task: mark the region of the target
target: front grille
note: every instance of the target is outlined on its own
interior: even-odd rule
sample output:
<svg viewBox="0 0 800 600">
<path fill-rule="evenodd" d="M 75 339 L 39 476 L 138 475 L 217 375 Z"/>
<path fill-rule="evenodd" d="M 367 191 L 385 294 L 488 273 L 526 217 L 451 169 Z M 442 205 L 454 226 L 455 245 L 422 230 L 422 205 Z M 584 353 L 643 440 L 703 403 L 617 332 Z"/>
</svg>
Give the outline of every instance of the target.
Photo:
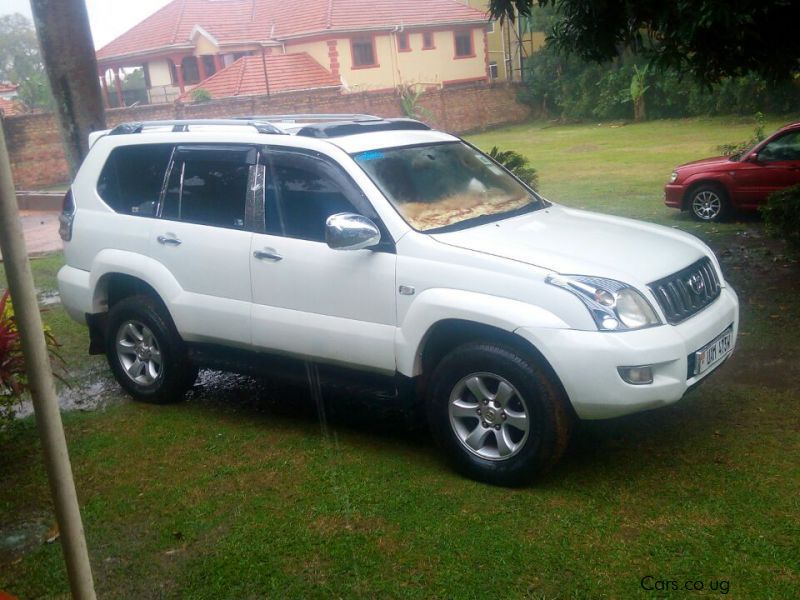
<svg viewBox="0 0 800 600">
<path fill-rule="evenodd" d="M 714 268 L 708 258 L 704 258 L 685 268 L 667 277 L 652 283 L 649 285 L 670 324 L 677 324 L 689 318 L 713 302 L 720 294 L 720 283 Z"/>
</svg>

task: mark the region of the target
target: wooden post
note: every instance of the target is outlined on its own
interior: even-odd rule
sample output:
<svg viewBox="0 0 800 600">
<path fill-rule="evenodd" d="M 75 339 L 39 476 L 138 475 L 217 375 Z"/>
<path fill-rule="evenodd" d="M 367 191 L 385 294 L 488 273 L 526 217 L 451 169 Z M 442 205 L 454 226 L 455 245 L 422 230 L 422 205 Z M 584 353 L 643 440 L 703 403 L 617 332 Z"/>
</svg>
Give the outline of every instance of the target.
<svg viewBox="0 0 800 600">
<path fill-rule="evenodd" d="M 0 118 L 0 244 L 21 341 L 36 419 L 44 453 L 44 460 L 60 533 L 60 538 L 73 598 L 80 600 L 95 600 L 95 595 L 91 569 L 73 477 L 40 313 L 21 225 L 2 123 Z"/>
</svg>

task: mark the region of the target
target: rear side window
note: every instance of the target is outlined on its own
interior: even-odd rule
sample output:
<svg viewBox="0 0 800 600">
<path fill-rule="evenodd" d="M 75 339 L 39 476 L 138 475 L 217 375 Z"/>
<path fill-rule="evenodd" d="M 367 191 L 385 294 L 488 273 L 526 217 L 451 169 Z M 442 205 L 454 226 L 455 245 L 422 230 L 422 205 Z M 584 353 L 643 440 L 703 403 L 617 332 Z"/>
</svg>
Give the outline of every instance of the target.
<svg viewBox="0 0 800 600">
<path fill-rule="evenodd" d="M 97 186 L 98 193 L 105 203 L 118 213 L 150 217 L 154 217 L 163 184 L 165 173 L 170 161 L 173 146 L 166 144 L 149 144 L 145 145 L 124 146 L 114 149 L 109 156 L 100 175 Z"/>
<path fill-rule="evenodd" d="M 177 149 L 171 168 L 164 203 L 161 213 L 161 218 L 198 224 L 235 229 L 245 229 L 247 190 L 250 167 L 254 162 L 255 150 L 249 148 L 208 147 L 200 149 Z"/>
</svg>

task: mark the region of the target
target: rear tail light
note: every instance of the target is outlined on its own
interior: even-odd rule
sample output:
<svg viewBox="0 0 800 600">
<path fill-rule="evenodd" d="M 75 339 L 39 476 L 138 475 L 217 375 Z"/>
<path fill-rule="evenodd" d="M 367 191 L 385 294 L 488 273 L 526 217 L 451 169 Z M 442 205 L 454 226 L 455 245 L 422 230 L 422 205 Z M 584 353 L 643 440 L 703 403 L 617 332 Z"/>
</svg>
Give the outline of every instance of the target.
<svg viewBox="0 0 800 600">
<path fill-rule="evenodd" d="M 65 195 L 63 200 L 62 211 L 59 217 L 59 235 L 63 241 L 70 241 L 72 237 L 73 226 L 75 214 L 75 205 L 71 189 L 69 189 Z"/>
</svg>

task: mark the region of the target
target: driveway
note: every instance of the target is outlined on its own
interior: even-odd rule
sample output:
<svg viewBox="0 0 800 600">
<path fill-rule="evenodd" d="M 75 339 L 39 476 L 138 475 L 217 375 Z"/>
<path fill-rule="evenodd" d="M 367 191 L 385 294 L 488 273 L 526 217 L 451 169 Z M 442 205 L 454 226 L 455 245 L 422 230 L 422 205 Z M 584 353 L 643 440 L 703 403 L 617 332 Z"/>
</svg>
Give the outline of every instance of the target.
<svg viewBox="0 0 800 600">
<path fill-rule="evenodd" d="M 63 250 L 62 242 L 58 234 L 58 212 L 47 211 L 20 210 L 20 216 L 23 227 L 25 240 L 29 255 L 43 254 Z M 0 252 L 0 261 L 3 256 Z"/>
</svg>

